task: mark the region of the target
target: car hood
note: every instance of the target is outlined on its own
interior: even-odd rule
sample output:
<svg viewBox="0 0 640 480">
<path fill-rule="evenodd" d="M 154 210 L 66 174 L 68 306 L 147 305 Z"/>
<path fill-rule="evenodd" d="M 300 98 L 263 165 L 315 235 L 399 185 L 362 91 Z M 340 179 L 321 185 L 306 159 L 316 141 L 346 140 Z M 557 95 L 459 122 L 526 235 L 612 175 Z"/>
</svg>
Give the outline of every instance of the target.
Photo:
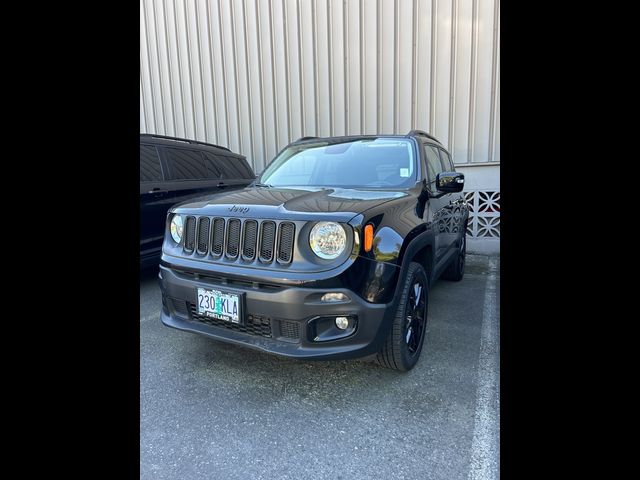
<svg viewBox="0 0 640 480">
<path fill-rule="evenodd" d="M 234 216 L 257 218 L 305 218 L 317 214 L 326 214 L 346 220 L 373 207 L 392 200 L 409 196 L 407 190 L 373 190 L 317 187 L 296 187 L 286 188 L 264 187 L 247 187 L 240 190 L 219 193 L 198 198 L 174 207 L 173 211 L 184 214 Z"/>
</svg>

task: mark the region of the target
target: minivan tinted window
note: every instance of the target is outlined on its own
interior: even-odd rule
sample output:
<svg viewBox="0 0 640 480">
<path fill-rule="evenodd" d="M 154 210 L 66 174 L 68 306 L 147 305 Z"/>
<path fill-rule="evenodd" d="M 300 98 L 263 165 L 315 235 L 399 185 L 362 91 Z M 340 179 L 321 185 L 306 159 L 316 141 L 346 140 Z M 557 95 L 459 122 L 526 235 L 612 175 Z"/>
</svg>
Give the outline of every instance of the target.
<svg viewBox="0 0 640 480">
<path fill-rule="evenodd" d="M 207 169 L 201 152 L 187 149 L 165 148 L 165 154 L 168 171 L 168 178 L 171 180 L 185 180 L 204 179 L 209 177 Z"/>
<path fill-rule="evenodd" d="M 162 181 L 162 174 L 160 162 L 155 146 L 149 145 L 140 145 L 140 182 L 158 181 Z"/>
</svg>

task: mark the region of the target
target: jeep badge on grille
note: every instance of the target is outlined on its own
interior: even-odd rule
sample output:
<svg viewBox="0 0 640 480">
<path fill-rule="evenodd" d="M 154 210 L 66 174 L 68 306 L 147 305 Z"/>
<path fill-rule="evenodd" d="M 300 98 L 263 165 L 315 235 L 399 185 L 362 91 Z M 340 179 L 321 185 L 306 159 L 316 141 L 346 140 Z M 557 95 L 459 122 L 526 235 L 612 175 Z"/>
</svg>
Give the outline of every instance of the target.
<svg viewBox="0 0 640 480">
<path fill-rule="evenodd" d="M 235 205 L 231 207 L 228 208 L 229 212 L 242 213 L 246 213 L 251 209 L 248 207 L 239 207 Z"/>
</svg>

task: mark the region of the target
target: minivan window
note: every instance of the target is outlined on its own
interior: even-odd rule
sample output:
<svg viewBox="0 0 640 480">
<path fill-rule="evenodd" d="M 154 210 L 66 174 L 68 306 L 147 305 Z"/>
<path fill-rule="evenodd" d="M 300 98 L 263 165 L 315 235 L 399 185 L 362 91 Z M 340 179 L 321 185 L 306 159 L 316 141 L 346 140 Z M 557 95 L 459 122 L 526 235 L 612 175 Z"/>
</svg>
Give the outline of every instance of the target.
<svg viewBox="0 0 640 480">
<path fill-rule="evenodd" d="M 425 152 L 427 159 L 427 163 L 429 179 L 429 183 L 434 183 L 436 179 L 436 175 L 444 171 L 442 165 L 438 151 L 436 148 L 429 145 L 425 145 Z"/>
<path fill-rule="evenodd" d="M 155 146 L 151 145 L 140 145 L 140 182 L 158 181 L 162 181 L 162 175 L 160 161 Z"/>
<path fill-rule="evenodd" d="M 208 178 L 208 174 L 204 159 L 200 151 L 172 148 L 165 148 L 166 157 L 166 161 L 168 169 L 168 176 L 170 180 L 196 180 Z"/>
</svg>

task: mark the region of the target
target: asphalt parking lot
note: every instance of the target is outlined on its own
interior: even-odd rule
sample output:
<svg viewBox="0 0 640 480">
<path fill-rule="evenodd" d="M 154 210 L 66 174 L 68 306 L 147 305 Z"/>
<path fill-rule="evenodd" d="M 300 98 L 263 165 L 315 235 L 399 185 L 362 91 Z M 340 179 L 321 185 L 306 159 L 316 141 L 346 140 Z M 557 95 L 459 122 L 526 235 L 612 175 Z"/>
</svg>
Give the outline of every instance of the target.
<svg viewBox="0 0 640 480">
<path fill-rule="evenodd" d="M 419 364 L 405 375 L 359 360 L 328 362 L 290 360 L 226 344 L 163 326 L 159 318 L 161 296 L 154 271 L 144 272 L 140 284 L 140 467 L 142 479 L 391 479 L 493 479 L 499 477 L 499 257 L 468 255 L 467 271 L 461 283 L 438 281 L 431 290 L 427 335 Z"/>
</svg>

